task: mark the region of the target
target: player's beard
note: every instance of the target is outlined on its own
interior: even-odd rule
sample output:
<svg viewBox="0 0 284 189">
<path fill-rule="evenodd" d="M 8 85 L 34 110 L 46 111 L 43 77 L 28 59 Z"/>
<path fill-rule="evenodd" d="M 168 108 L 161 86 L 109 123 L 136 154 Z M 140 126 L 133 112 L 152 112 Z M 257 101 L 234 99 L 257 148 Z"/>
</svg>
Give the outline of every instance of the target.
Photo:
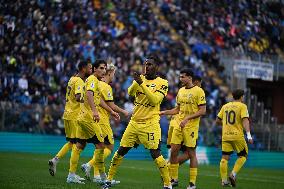
<svg viewBox="0 0 284 189">
<path fill-rule="evenodd" d="M 87 73 L 85 73 L 85 78 L 87 78 L 92 74 Z"/>
<path fill-rule="evenodd" d="M 147 69 L 145 75 L 146 79 L 151 80 L 155 79 L 157 76 L 155 71 L 153 70 L 147 71 Z"/>
<path fill-rule="evenodd" d="M 186 82 L 180 82 L 182 87 L 185 87 L 186 86 Z"/>
</svg>

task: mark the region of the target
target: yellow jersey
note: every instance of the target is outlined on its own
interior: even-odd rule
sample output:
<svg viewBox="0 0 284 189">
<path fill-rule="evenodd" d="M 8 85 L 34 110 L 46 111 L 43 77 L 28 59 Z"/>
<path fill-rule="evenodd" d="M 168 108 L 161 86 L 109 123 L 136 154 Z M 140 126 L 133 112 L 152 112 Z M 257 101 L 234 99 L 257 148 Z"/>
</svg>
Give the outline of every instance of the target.
<svg viewBox="0 0 284 189">
<path fill-rule="evenodd" d="M 85 85 L 83 80 L 80 77 L 76 76 L 72 76 L 68 82 L 66 93 L 66 102 L 63 117 L 63 119 L 68 120 L 76 120 L 78 115 L 80 111 L 80 102 L 77 102 L 76 99 L 76 95 L 80 93 L 82 98 L 82 94 L 84 86 Z"/>
<path fill-rule="evenodd" d="M 106 102 L 110 102 L 114 100 L 113 97 L 113 93 L 112 89 L 110 85 L 102 81 L 99 81 L 99 85 L 100 97 Z M 103 124 L 111 124 L 109 123 L 110 117 L 110 113 L 106 110 L 100 106 L 98 106 L 98 110 L 100 117 L 100 122 Z"/>
<path fill-rule="evenodd" d="M 179 113 L 176 117 L 179 123 L 185 119 L 185 117 L 186 117 L 195 113 L 199 110 L 199 106 L 206 105 L 205 93 L 204 93 L 203 89 L 197 86 L 190 87 L 192 88 L 187 89 L 183 87 L 179 90 L 176 98 L 177 104 L 178 104 L 180 109 Z M 198 129 L 199 127 L 200 117 L 199 117 L 189 121 L 185 127 Z"/>
<path fill-rule="evenodd" d="M 223 105 L 220 111 L 217 116 L 218 118 L 222 120 L 222 139 L 223 141 L 227 141 L 240 140 L 244 138 L 244 135 L 242 121 L 243 118 L 249 118 L 249 115 L 247 107 L 244 103 L 240 102 L 230 102 L 224 105 Z"/>
<path fill-rule="evenodd" d="M 159 114 L 160 110 L 160 105 L 163 99 L 162 99 L 154 105 L 149 100 L 143 91 L 142 87 L 138 85 L 137 81 L 133 81 L 132 87 L 133 89 L 130 95 L 134 96 L 135 97 L 134 104 L 134 108 L 131 120 L 138 121 L 144 121 L 150 119 L 155 119 L 159 120 L 160 118 Z M 153 95 L 155 95 L 159 93 L 163 95 L 164 97 L 167 95 L 168 87 L 168 81 L 159 77 L 156 78 L 152 80 L 148 80 L 144 77 L 146 76 L 141 76 L 141 78 L 143 82 L 144 83 L 140 85 L 145 85 L 150 91 Z"/>
<path fill-rule="evenodd" d="M 93 92 L 94 97 L 94 101 L 96 108 L 99 106 L 100 102 L 99 82 L 99 81 L 93 74 L 86 79 L 85 86 L 83 89 L 83 94 L 81 100 L 81 104 L 80 106 L 81 110 L 79 115 L 78 118 L 79 121 L 89 122 L 93 121 L 93 114 L 90 106 L 87 99 L 86 92 L 89 91 Z"/>
</svg>

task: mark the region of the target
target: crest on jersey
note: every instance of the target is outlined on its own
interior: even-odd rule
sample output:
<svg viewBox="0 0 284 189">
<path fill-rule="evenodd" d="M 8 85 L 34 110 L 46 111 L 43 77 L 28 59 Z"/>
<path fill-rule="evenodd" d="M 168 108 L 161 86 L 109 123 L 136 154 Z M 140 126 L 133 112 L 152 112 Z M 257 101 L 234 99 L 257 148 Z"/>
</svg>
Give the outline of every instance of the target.
<svg viewBox="0 0 284 189">
<path fill-rule="evenodd" d="M 91 86 L 89 87 L 94 88 L 95 87 L 93 82 L 92 84 L 91 82 Z"/>
<path fill-rule="evenodd" d="M 190 98 L 194 95 L 190 94 L 189 93 L 188 98 Z"/>
<path fill-rule="evenodd" d="M 80 86 L 79 85 L 77 89 L 80 90 Z"/>
<path fill-rule="evenodd" d="M 109 90 L 107 95 L 110 99 L 112 97 L 111 92 Z"/>
</svg>

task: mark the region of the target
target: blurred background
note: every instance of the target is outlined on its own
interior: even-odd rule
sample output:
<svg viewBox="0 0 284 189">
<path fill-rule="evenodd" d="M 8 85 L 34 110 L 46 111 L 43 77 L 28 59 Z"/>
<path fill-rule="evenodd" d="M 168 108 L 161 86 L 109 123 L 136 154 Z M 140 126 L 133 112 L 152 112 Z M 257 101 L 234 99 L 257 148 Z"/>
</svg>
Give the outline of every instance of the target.
<svg viewBox="0 0 284 189">
<path fill-rule="evenodd" d="M 32 133 L 34 135 L 58 135 L 64 140 L 64 126 L 61 118 L 64 110 L 66 86 L 69 79 L 76 71 L 76 66 L 80 60 L 86 60 L 92 63 L 97 59 L 105 59 L 115 64 L 117 68 L 116 76 L 112 84 L 116 103 L 131 112 L 133 105 L 127 94 L 127 89 L 132 82 L 131 72 L 135 71 L 141 71 L 144 58 L 151 53 L 157 53 L 164 64 L 160 67 L 161 76 L 169 80 L 169 92 L 162 105 L 162 109 L 167 109 L 175 106 L 175 97 L 178 90 L 179 76 L 179 69 L 185 66 L 192 68 L 197 76 L 201 76 L 203 80 L 202 87 L 206 93 L 207 107 L 207 115 L 202 118 L 198 143 L 205 147 L 219 147 L 221 138 L 221 128 L 215 126 L 214 121 L 219 108 L 230 99 L 230 90 L 237 88 L 243 88 L 246 92 L 245 98 L 250 114 L 251 130 L 255 143 L 248 148 L 259 151 L 284 151 L 284 44 L 284 10 L 283 1 L 271 0 L 160 0 L 156 1 L 136 0 L 22 0 L 9 1 L 0 0 L 0 133 L 3 141 L 8 132 Z M 123 118 L 120 123 L 112 121 L 115 138 L 120 139 L 129 121 Z M 170 117 L 161 117 L 161 124 L 164 143 L 167 137 L 167 131 Z"/>
</svg>

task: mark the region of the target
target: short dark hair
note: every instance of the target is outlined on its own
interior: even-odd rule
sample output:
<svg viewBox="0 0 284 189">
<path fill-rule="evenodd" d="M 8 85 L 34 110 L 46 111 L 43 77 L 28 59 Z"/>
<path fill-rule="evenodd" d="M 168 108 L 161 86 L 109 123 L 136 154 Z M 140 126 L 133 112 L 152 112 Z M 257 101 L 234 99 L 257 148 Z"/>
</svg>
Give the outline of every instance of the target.
<svg viewBox="0 0 284 189">
<path fill-rule="evenodd" d="M 244 90 L 241 89 L 237 89 L 232 92 L 232 97 L 233 95 L 234 100 L 239 100 L 244 94 Z"/>
<path fill-rule="evenodd" d="M 157 66 L 161 65 L 161 61 L 157 55 L 152 54 L 148 56 L 147 55 L 146 60 L 149 59 L 150 59 L 154 60 L 154 64 L 158 65 Z"/>
<path fill-rule="evenodd" d="M 193 78 L 193 81 L 200 81 L 201 83 L 202 79 L 201 76 L 197 75 L 196 74 Z"/>
<path fill-rule="evenodd" d="M 80 61 L 78 65 L 78 70 L 80 71 L 85 67 L 89 64 L 88 63 L 87 61 Z"/>
<path fill-rule="evenodd" d="M 193 73 L 192 69 L 188 68 L 184 68 L 179 72 L 182 74 L 187 74 L 185 75 L 189 76 L 193 78 L 194 77 L 194 73 Z"/>
<path fill-rule="evenodd" d="M 103 65 L 107 66 L 107 62 L 106 61 L 101 59 L 97 59 L 93 65 L 92 66 L 93 73 L 95 68 L 96 70 L 101 64 L 105 64 Z"/>
</svg>

